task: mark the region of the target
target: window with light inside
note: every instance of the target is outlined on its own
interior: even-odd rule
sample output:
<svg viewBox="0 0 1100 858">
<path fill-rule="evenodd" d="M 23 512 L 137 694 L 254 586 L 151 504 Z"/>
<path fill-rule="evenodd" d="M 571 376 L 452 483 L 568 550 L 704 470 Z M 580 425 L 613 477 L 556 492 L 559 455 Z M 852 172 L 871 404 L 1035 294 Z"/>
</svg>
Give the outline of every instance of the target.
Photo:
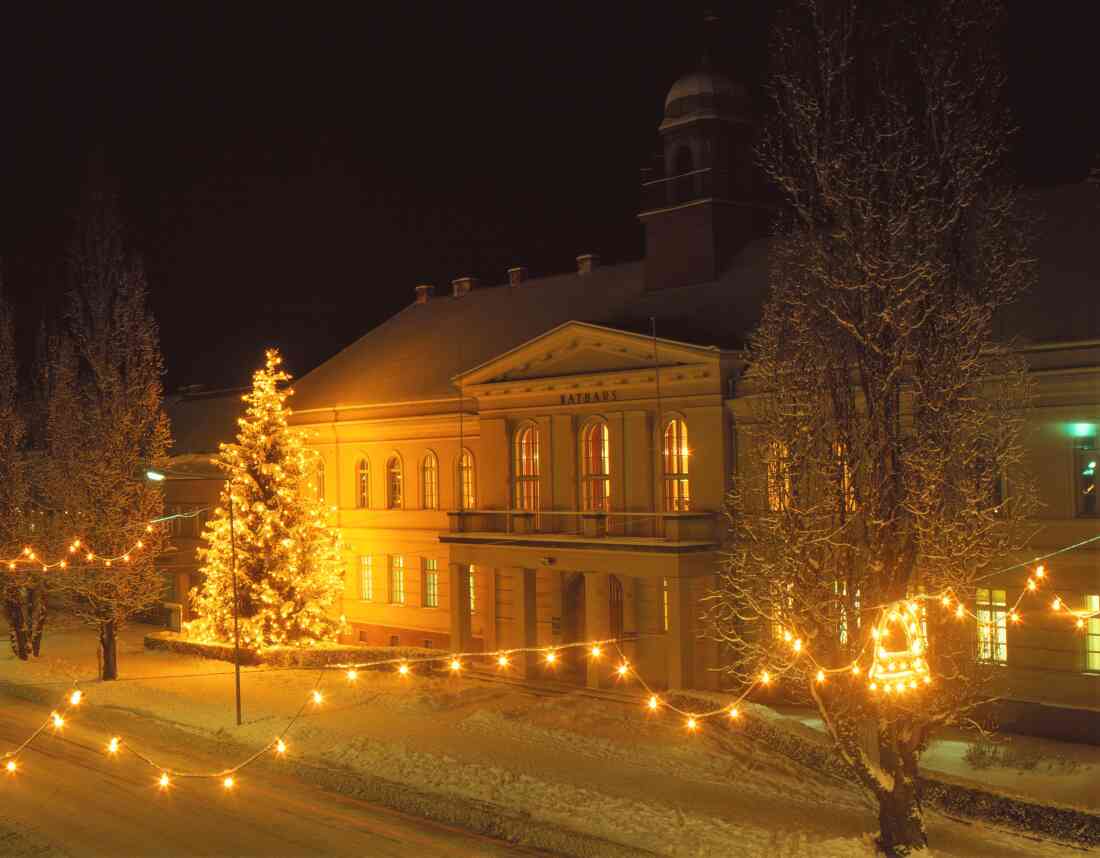
<svg viewBox="0 0 1100 858">
<path fill-rule="evenodd" d="M 983 661 L 1000 664 L 1007 663 L 1007 615 L 1006 590 L 978 588 L 976 592 L 976 609 L 978 641 L 978 657 Z"/>
<path fill-rule="evenodd" d="M 689 476 L 689 455 L 687 426 L 684 420 L 674 417 L 665 424 L 662 443 L 662 453 L 664 508 L 666 512 L 688 511 L 691 507 Z"/>
</svg>

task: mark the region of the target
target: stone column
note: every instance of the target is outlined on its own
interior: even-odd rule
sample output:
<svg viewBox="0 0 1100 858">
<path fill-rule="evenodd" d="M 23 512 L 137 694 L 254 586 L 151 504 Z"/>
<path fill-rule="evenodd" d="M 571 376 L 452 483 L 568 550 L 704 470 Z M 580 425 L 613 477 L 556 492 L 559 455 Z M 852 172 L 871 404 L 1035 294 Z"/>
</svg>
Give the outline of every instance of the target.
<svg viewBox="0 0 1100 858">
<path fill-rule="evenodd" d="M 690 579 L 675 577 L 670 577 L 668 581 L 669 589 L 669 627 L 666 637 L 667 679 L 669 688 L 689 688 L 692 683 L 692 657 L 694 641 L 693 634 L 691 583 Z"/>
<path fill-rule="evenodd" d="M 500 635 L 497 604 L 497 570 L 492 567 L 478 567 L 481 571 L 481 588 L 477 595 L 481 597 L 478 609 L 482 611 L 482 622 L 484 646 L 485 651 L 492 651 L 503 647 L 506 636 Z"/>
<path fill-rule="evenodd" d="M 469 606 L 467 569 L 465 565 L 451 562 L 448 568 L 448 586 L 450 605 L 450 646 L 452 651 L 459 652 L 469 650 L 471 643 L 471 627 Z"/>
<path fill-rule="evenodd" d="M 511 580 L 513 611 L 510 633 L 508 636 L 509 646 L 526 648 L 537 646 L 536 607 L 536 578 L 534 570 L 515 567 L 506 571 Z M 522 653 L 515 656 L 514 663 L 518 675 L 527 678 L 535 678 L 540 659 L 537 653 Z"/>
<path fill-rule="evenodd" d="M 585 633 L 588 640 L 603 640 L 609 637 L 609 578 L 608 573 L 584 572 L 585 600 Z M 611 662 L 604 646 L 604 652 L 598 660 L 587 656 L 586 685 L 591 688 L 597 688 L 606 683 L 605 674 L 609 672 Z"/>
</svg>

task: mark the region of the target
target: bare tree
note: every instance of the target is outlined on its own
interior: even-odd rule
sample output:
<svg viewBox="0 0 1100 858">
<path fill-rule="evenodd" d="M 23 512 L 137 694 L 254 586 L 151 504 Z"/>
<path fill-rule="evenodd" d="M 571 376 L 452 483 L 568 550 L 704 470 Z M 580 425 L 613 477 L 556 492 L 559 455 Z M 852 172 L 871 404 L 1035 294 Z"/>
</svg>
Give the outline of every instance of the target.
<svg viewBox="0 0 1100 858">
<path fill-rule="evenodd" d="M 1029 228 L 1013 187 L 1000 179 L 1009 123 L 999 100 L 1004 77 L 996 50 L 1000 11 L 994 0 L 946 0 L 924 3 L 805 0 L 780 18 L 774 38 L 771 89 L 775 111 L 760 151 L 763 165 L 786 202 L 771 249 L 771 295 L 751 344 L 738 415 L 739 462 L 743 463 L 727 505 L 732 525 L 728 558 L 708 608 L 716 636 L 728 645 L 728 672 L 743 684 L 779 683 L 816 706 L 838 753 L 879 805 L 880 847 L 891 855 L 924 849 L 927 842 L 916 784 L 919 757 L 936 727 L 966 720 L 989 695 L 990 629 L 964 623 L 980 577 L 1023 546 L 1036 498 L 1022 469 L 1021 433 L 1030 388 L 1024 363 L 993 335 L 995 312 L 1029 286 L 1035 271 L 1027 252 Z"/>
<path fill-rule="evenodd" d="M 68 543 L 79 536 L 100 555 L 89 560 L 76 555 L 77 562 L 60 579 L 70 597 L 75 614 L 98 630 L 102 679 L 117 678 L 117 632 L 130 619 L 163 598 L 165 583 L 152 562 L 165 544 L 162 528 L 147 532 L 147 524 L 164 511 L 161 491 L 142 479 L 145 469 L 163 463 L 170 441 L 168 422 L 162 407 L 162 363 L 156 325 L 146 305 L 147 289 L 140 262 L 126 252 L 112 196 L 95 188 L 88 195 L 69 260 L 71 282 L 64 329 L 51 348 L 47 428 L 46 485 L 51 508 L 63 511 L 64 518 L 54 520 L 54 530 Z"/>
<path fill-rule="evenodd" d="M 0 292 L 0 549 L 9 557 L 19 556 L 31 533 L 29 509 L 29 491 L 24 444 L 26 425 L 20 409 L 14 323 L 10 305 Z M 24 566 L 3 570 L 2 591 L 4 611 L 8 621 L 12 653 L 26 661 L 32 652 L 37 655 L 45 613 L 45 590 L 43 577 Z"/>
</svg>

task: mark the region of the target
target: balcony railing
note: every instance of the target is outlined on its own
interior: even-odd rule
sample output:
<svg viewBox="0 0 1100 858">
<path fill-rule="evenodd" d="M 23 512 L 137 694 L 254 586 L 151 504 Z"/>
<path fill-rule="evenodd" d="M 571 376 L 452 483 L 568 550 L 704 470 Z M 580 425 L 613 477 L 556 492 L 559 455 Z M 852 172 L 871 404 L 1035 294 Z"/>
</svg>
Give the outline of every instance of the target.
<svg viewBox="0 0 1100 858">
<path fill-rule="evenodd" d="M 450 531 L 454 533 L 487 533 L 517 538 L 545 535 L 566 536 L 591 539 L 626 537 L 676 542 L 685 541 L 714 541 L 717 537 L 717 517 L 712 512 L 657 512 L 542 511 L 516 510 L 465 510 L 448 512 Z"/>
<path fill-rule="evenodd" d="M 659 209 L 682 204 L 696 200 L 717 197 L 725 198 L 729 196 L 729 175 L 727 171 L 710 168 L 704 168 L 686 173 L 646 182 L 642 184 L 642 211 Z"/>
</svg>

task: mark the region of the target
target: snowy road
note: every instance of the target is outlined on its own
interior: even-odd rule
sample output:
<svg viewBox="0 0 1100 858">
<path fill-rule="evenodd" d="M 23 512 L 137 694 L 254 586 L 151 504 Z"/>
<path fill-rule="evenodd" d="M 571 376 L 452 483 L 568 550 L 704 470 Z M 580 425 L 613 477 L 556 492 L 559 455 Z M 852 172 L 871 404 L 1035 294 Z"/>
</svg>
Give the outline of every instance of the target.
<svg viewBox="0 0 1100 858">
<path fill-rule="evenodd" d="M 180 781 L 164 794 L 154 786 L 155 771 L 124 753 L 115 761 L 103 754 L 104 728 L 120 724 L 82 725 L 79 716 L 67 722 L 60 737 L 48 731 L 20 755 L 18 775 L 0 775 L 0 854 L 7 856 L 251 856 L 496 856 L 538 853 L 312 787 L 288 774 L 248 769 L 241 773 L 239 786 L 227 794 L 218 781 Z M 108 720 L 122 719 L 127 737 L 160 754 L 165 763 L 218 769 L 225 761 L 195 736 L 120 713 L 103 713 Z M 49 713 L 45 707 L 0 696 L 0 747 L 7 748 L 23 740 Z M 187 759 L 173 758 L 171 748 L 187 747 Z"/>
</svg>

